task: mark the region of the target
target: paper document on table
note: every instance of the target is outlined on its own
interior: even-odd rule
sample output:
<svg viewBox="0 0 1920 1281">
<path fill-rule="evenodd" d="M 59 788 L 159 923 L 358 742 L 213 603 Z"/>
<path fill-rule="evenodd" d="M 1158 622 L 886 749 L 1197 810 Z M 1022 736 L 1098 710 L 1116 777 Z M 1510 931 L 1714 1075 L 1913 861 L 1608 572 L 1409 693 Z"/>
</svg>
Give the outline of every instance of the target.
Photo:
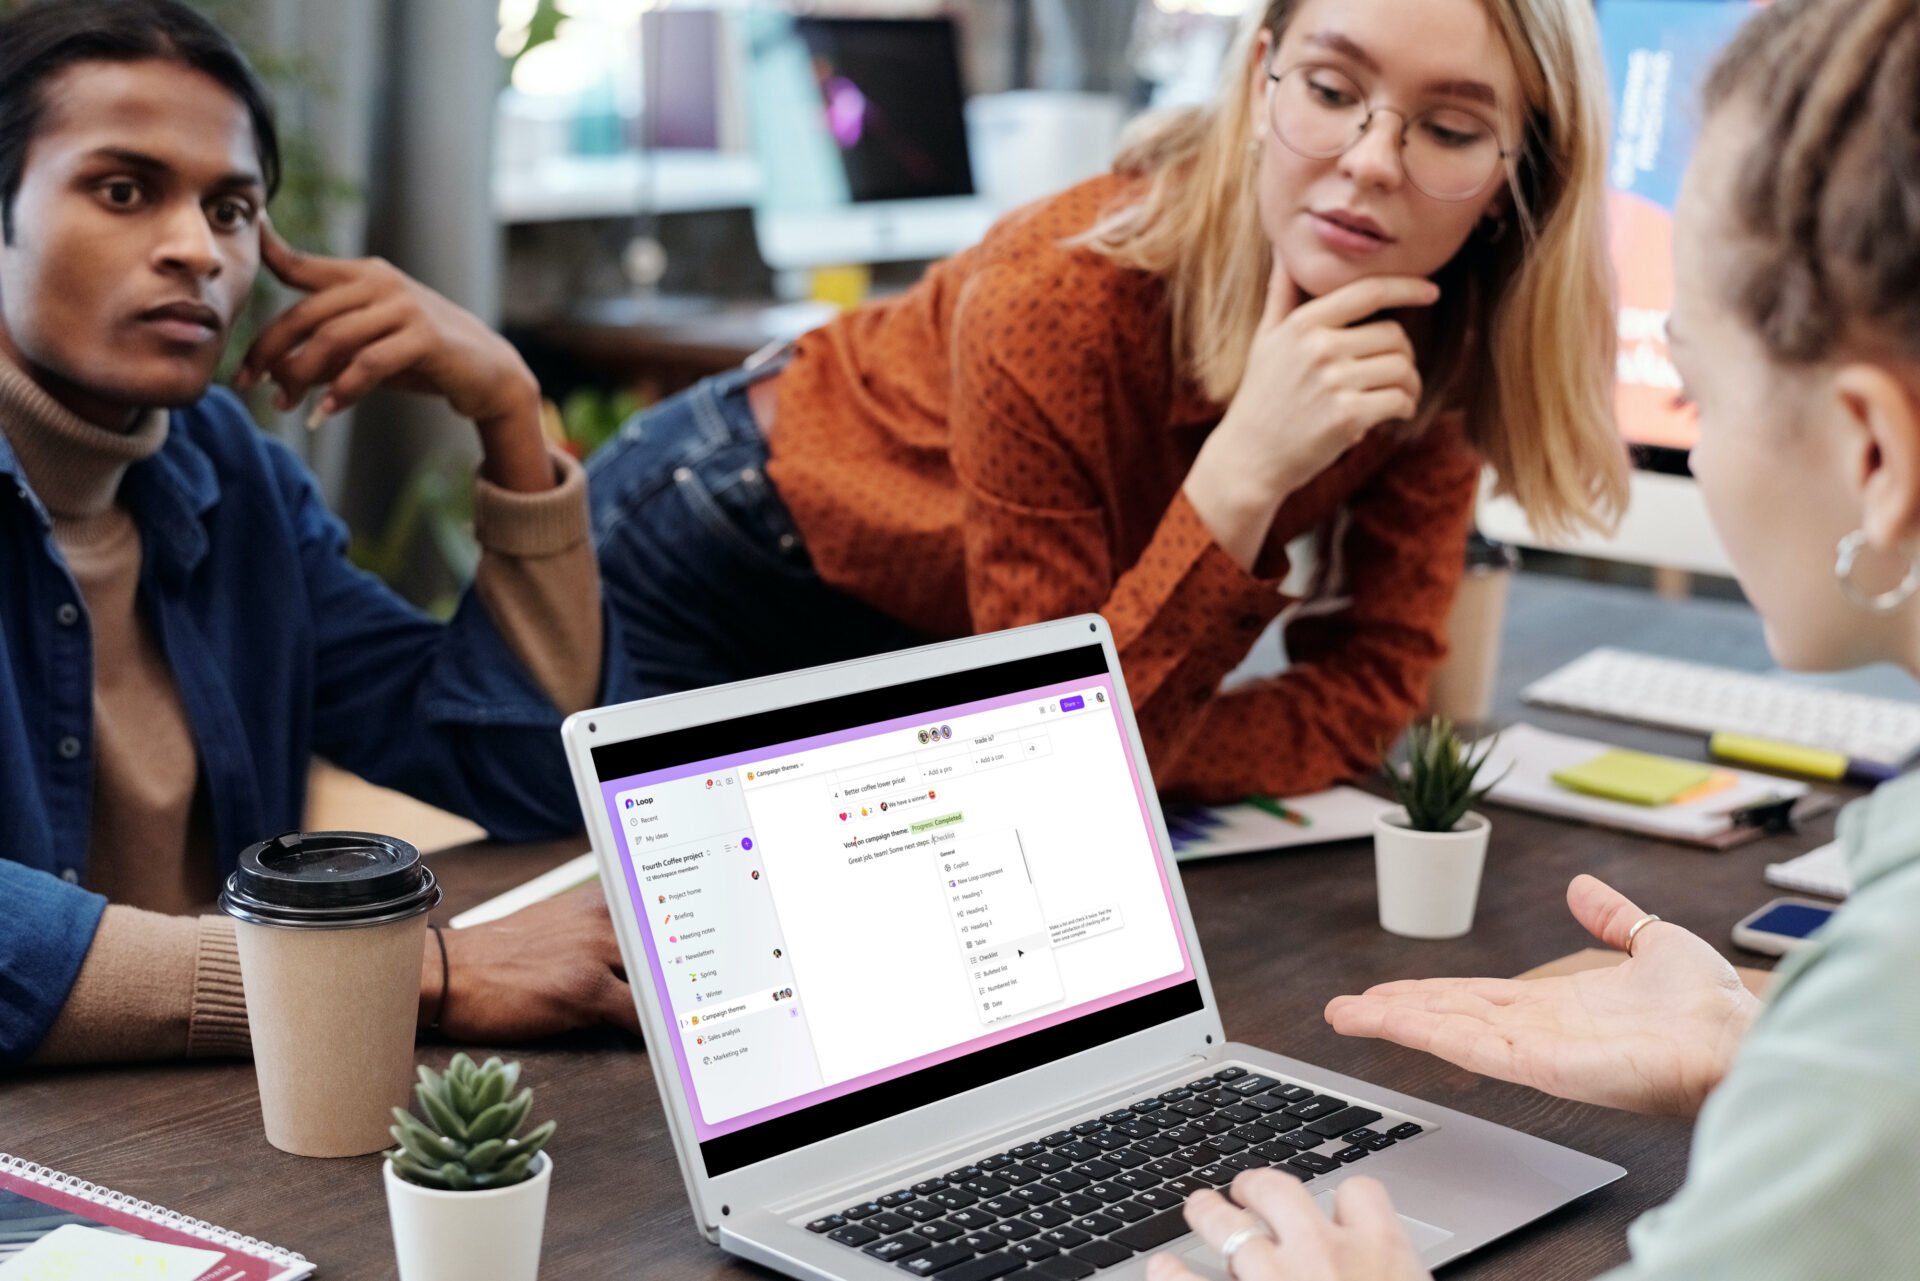
<svg viewBox="0 0 1920 1281">
<path fill-rule="evenodd" d="M 497 920 L 532 904 L 597 880 L 597 867 L 594 854 L 588 851 L 504 893 L 452 918 L 448 924 L 453 928 L 464 928 Z"/>
<path fill-rule="evenodd" d="M 1693 799 L 1655 808 L 1573 792 L 1553 782 L 1553 774 L 1587 763 L 1609 747 L 1594 740 L 1548 732 L 1520 722 L 1500 731 L 1481 777 L 1498 780 L 1488 799 L 1495 803 L 1681 842 L 1723 847 L 1756 833 L 1757 829 L 1740 827 L 1735 818 L 1737 811 L 1771 802 L 1797 802 L 1796 817 L 1833 807 L 1832 797 L 1812 792 L 1807 783 L 1738 770 L 1727 771 L 1733 778 L 1732 785 L 1712 790 Z"/>
<path fill-rule="evenodd" d="M 1835 841 L 1818 847 L 1796 858 L 1767 866 L 1764 875 L 1767 882 L 1779 887 L 1840 899 L 1850 897 L 1851 877 L 1841 842 Z"/>
<path fill-rule="evenodd" d="M 85 1281 L 89 1278 L 138 1278 L 142 1281 L 196 1281 L 222 1260 L 222 1252 L 162 1243 L 77 1224 L 65 1224 L 0 1265 L 0 1281 Z"/>
<path fill-rule="evenodd" d="M 1243 853 L 1331 843 L 1371 836 L 1376 816 L 1394 807 L 1390 802 L 1351 787 L 1338 787 L 1317 793 L 1285 799 L 1279 804 L 1307 820 L 1304 825 L 1289 821 L 1260 806 L 1249 803 L 1221 806 L 1165 804 L 1165 813 L 1177 860 L 1186 861 Z"/>
</svg>

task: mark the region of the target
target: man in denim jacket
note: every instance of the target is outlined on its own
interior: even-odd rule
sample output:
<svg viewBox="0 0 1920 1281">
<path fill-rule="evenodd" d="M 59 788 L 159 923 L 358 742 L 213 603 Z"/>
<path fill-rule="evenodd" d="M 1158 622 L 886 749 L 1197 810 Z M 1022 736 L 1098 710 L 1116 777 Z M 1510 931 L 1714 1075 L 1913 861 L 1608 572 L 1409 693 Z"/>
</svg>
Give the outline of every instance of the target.
<svg viewBox="0 0 1920 1281">
<path fill-rule="evenodd" d="M 620 647 L 606 643 L 580 468 L 547 450 L 539 428 L 539 389 L 513 349 L 474 318 L 383 263 L 330 261 L 291 251 L 265 221 L 279 160 L 271 116 L 254 73 L 224 36 L 176 0 L 72 0 L 27 9 L 0 27 L 0 1064 L 246 1052 L 247 1027 L 230 924 L 206 911 L 243 846 L 300 825 L 311 755 L 474 819 L 500 840 L 560 836 L 581 823 L 556 732 L 561 715 L 609 697 Z M 234 396 L 209 386 L 230 326 L 262 264 L 306 296 L 259 335 L 239 374 L 243 387 L 272 379 L 282 409 L 318 392 L 315 423 L 383 384 L 443 397 L 478 429 L 484 453 L 475 494 L 477 579 L 448 625 L 426 618 L 345 560 L 346 534 L 293 454 L 258 432 Z M 554 901 L 495 926 L 447 936 L 446 987 L 434 937 L 422 962 L 422 1003 L 451 1035 L 498 1040 L 635 1017 L 603 904 L 595 893 Z"/>
</svg>

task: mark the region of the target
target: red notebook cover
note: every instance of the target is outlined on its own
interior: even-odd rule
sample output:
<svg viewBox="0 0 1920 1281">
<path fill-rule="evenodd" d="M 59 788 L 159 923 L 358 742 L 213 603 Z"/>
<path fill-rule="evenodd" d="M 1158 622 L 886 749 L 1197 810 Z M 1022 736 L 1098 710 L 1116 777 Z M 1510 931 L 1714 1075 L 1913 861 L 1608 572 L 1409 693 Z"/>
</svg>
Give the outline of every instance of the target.
<svg viewBox="0 0 1920 1281">
<path fill-rule="evenodd" d="M 298 1281 L 316 1270 L 303 1256 L 10 1156 L 0 1152 L 0 1266 L 67 1223 L 97 1228 L 168 1244 L 220 1251 L 224 1255 L 195 1281 Z"/>
</svg>

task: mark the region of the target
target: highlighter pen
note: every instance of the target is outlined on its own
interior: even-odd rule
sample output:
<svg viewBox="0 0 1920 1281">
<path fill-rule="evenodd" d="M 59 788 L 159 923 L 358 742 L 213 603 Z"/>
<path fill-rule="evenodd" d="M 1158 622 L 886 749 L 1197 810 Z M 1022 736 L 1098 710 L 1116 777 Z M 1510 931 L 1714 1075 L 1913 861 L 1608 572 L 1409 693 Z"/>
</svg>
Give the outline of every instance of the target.
<svg viewBox="0 0 1920 1281">
<path fill-rule="evenodd" d="M 1303 828 L 1312 826 L 1310 817 L 1289 808 L 1280 802 L 1270 797 L 1256 795 L 1247 797 L 1247 803 L 1265 812 L 1292 824 Z"/>
<path fill-rule="evenodd" d="M 1828 780 L 1846 780 L 1871 786 L 1898 776 L 1899 771 L 1896 767 L 1850 758 L 1841 753 L 1812 748 L 1746 735 L 1718 732 L 1709 737 L 1709 752 L 1715 758 Z"/>
</svg>

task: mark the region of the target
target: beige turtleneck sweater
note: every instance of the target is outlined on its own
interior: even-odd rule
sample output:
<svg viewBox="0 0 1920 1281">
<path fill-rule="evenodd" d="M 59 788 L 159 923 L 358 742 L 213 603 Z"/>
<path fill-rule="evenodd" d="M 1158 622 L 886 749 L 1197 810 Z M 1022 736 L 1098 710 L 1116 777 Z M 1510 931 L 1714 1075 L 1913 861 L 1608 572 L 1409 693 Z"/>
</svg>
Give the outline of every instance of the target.
<svg viewBox="0 0 1920 1281">
<path fill-rule="evenodd" d="M 0 358 L 0 427 L 52 521 L 54 539 L 82 594 L 93 647 L 95 773 L 87 884 L 110 900 L 68 1001 L 34 1058 L 41 1063 L 146 1059 L 249 1052 L 246 1014 L 231 923 L 207 912 L 217 893 L 214 852 L 192 734 L 175 684 L 137 595 L 142 552 L 138 529 L 116 496 L 128 466 L 153 456 L 166 441 L 168 414 L 149 411 L 125 433 L 104 430 L 69 413 L 13 365 Z M 475 531 L 482 548 L 474 589 L 513 650 L 563 712 L 590 706 L 598 687 L 602 650 L 598 577 L 590 540 L 584 474 L 577 463 L 556 453 L 557 486 L 536 494 L 515 493 L 475 479 Z"/>
</svg>

